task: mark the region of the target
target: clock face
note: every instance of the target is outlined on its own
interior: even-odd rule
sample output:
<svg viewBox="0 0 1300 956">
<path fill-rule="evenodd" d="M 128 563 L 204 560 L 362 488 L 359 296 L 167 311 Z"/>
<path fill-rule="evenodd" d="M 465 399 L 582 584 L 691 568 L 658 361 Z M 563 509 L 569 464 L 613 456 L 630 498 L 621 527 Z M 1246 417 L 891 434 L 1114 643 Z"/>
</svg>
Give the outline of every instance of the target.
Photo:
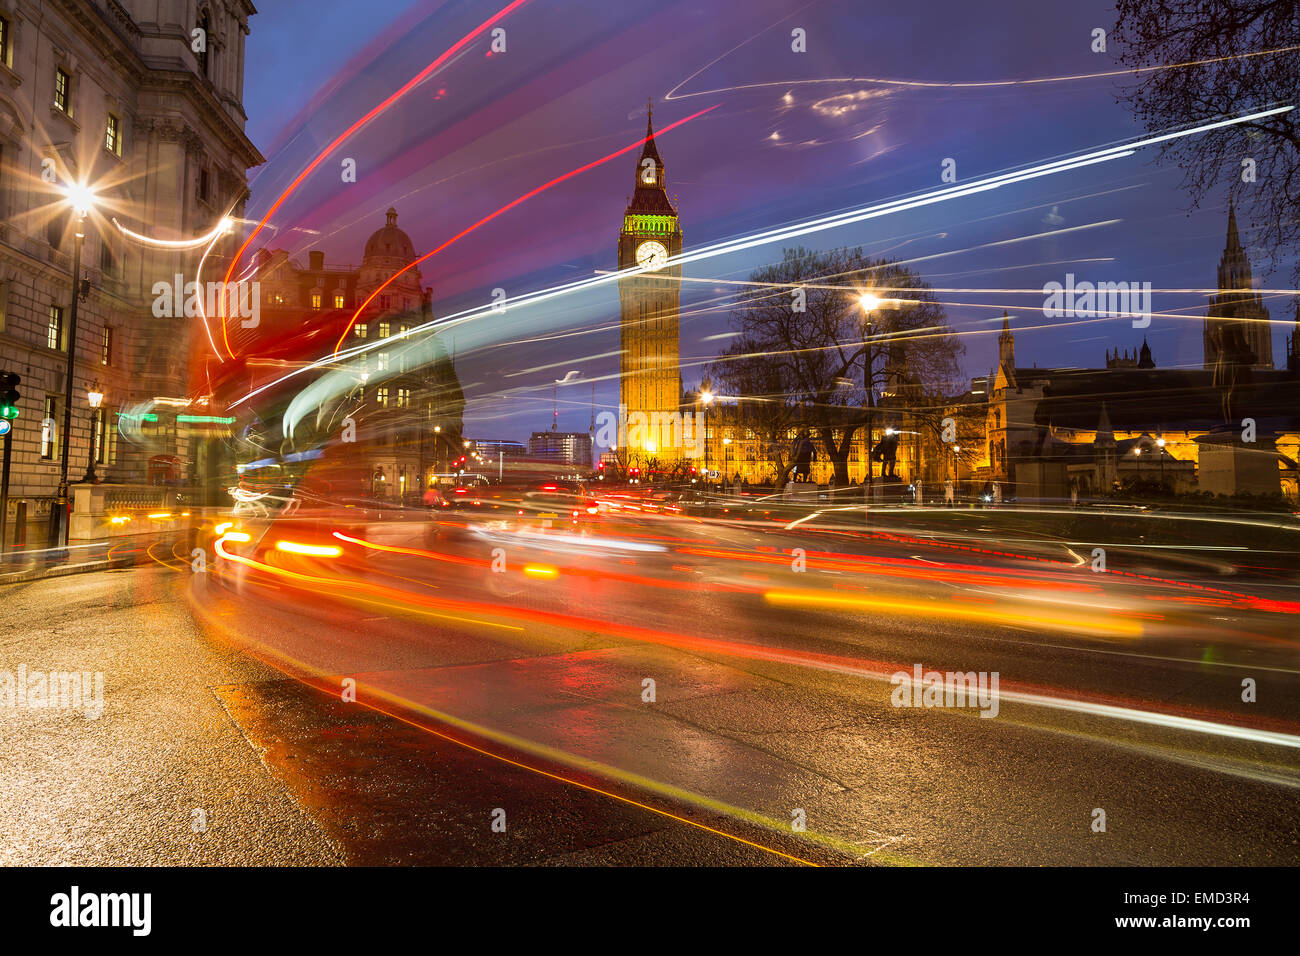
<svg viewBox="0 0 1300 956">
<path fill-rule="evenodd" d="M 655 241 L 647 241 L 640 244 L 636 250 L 636 262 L 648 271 L 655 271 L 663 267 L 668 257 L 667 249 L 662 243 Z"/>
</svg>

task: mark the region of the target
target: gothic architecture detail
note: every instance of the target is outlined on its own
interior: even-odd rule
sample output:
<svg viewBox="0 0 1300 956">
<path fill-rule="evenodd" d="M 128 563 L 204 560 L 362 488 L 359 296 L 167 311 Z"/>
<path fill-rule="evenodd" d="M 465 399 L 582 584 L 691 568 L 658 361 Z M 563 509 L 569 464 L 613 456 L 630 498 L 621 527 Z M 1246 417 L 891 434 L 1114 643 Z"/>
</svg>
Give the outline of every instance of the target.
<svg viewBox="0 0 1300 956">
<path fill-rule="evenodd" d="M 677 211 L 667 196 L 665 168 L 655 142 L 651 112 L 648 107 L 647 138 L 637 165 L 635 188 L 624 215 L 618 243 L 618 270 L 641 270 L 619 278 L 621 309 L 621 402 L 629 418 L 638 411 L 652 421 L 657 416 L 678 414 L 682 399 L 679 359 L 680 266 L 667 264 L 682 251 L 682 236 Z M 669 449 L 659 448 L 652 437 L 633 441 L 627 450 L 630 461 L 676 458 Z"/>
<path fill-rule="evenodd" d="M 1217 285 L 1220 293 L 1211 298 L 1209 310 L 1203 324 L 1203 368 L 1212 370 L 1218 362 L 1220 346 L 1226 329 L 1235 327 L 1253 357 L 1252 368 L 1272 370 L 1274 366 L 1269 311 L 1263 306 L 1260 293 L 1255 292 L 1250 262 L 1240 241 L 1234 206 L 1230 204 L 1226 243 L 1218 268 Z"/>
</svg>

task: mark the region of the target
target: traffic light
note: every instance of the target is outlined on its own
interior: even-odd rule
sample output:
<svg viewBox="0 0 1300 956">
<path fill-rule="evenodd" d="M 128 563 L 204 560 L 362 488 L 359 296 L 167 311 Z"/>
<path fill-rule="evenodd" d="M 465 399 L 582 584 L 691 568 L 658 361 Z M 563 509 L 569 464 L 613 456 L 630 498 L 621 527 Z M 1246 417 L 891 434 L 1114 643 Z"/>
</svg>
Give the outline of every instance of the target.
<svg viewBox="0 0 1300 956">
<path fill-rule="evenodd" d="M 11 420 L 16 419 L 19 415 L 18 403 L 20 398 L 18 387 L 21 382 L 21 378 L 17 373 L 0 373 L 0 418 Z"/>
</svg>

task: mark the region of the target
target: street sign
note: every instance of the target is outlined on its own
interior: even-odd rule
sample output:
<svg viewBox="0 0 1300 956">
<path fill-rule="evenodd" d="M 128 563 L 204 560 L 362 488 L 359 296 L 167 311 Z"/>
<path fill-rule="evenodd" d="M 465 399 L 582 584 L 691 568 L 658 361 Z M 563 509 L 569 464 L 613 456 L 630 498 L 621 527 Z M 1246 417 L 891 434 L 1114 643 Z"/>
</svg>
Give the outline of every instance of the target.
<svg viewBox="0 0 1300 956">
<path fill-rule="evenodd" d="M 10 431 L 12 427 L 11 420 L 0 418 L 0 437 L 7 435 Z"/>
</svg>

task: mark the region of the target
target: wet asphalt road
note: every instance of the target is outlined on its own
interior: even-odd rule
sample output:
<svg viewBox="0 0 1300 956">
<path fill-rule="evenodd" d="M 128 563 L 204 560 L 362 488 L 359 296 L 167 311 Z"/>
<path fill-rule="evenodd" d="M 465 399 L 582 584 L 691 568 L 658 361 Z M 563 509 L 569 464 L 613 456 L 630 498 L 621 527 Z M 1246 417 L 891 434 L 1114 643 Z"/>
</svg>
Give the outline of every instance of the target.
<svg viewBox="0 0 1300 956">
<path fill-rule="evenodd" d="M 511 548 L 511 560 L 552 561 L 562 574 L 505 586 L 474 568 L 391 551 L 291 565 L 300 574 L 365 582 L 429 599 L 423 604 L 271 577 L 192 575 L 184 565 L 58 579 L 5 589 L 5 661 L 104 670 L 107 704 L 102 718 L 20 712 L 4 718 L 6 862 L 208 862 L 780 864 L 792 862 L 911 864 L 1292 864 L 1300 860 L 1297 749 L 1287 744 L 1297 720 L 1295 637 L 1288 615 L 1202 604 L 1183 606 L 1148 582 L 1116 581 L 1066 597 L 1077 608 L 1149 611 L 1156 597 L 1173 609 L 1134 638 L 1039 627 L 999 615 L 1011 583 L 961 578 L 945 582 L 948 596 L 991 611 L 984 619 L 938 619 L 901 610 L 773 606 L 762 590 L 808 585 L 782 562 L 744 563 L 733 555 L 772 549 L 771 533 L 676 527 L 669 556 L 600 557 L 598 567 L 618 567 L 624 581 L 581 575 L 587 557 Z M 993 720 L 968 709 L 893 707 L 887 673 L 912 667 L 999 671 L 1004 687 L 1124 708 L 1125 718 L 1004 699 Z M 914 562 L 913 543 L 832 544 L 814 534 L 777 544 Z M 891 572 L 870 576 L 869 596 L 916 604 L 935 585 Z M 357 537 L 418 550 L 430 545 L 420 531 L 368 526 Z M 1020 567 L 1014 559 L 963 554 L 958 574 Z M 434 550 L 473 559 L 485 543 L 446 537 Z M 1221 729 L 1244 724 L 1282 734 L 1272 742 L 1236 739 Z M 1258 681 L 1258 701 L 1240 702 L 1242 676 Z M 191 833 L 193 808 L 206 808 L 207 832 Z M 846 572 L 837 590 L 852 592 L 861 576 Z M 358 702 L 344 701 L 345 680 L 356 680 Z M 1204 721 L 1197 726 L 1164 719 L 1168 713 Z M 39 612 L 38 628 L 10 628 Z"/>
</svg>

